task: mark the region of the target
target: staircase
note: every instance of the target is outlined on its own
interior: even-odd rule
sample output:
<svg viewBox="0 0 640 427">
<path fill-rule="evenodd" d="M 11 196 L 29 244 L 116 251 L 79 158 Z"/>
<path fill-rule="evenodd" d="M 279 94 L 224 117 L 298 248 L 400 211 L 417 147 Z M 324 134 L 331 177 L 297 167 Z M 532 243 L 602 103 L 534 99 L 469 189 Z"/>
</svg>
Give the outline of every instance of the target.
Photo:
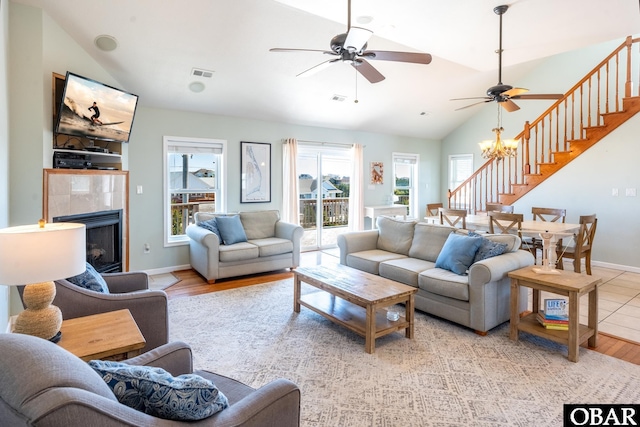
<svg viewBox="0 0 640 427">
<path fill-rule="evenodd" d="M 526 122 L 523 131 L 514 138 L 520 142 L 517 156 L 500 160 L 490 159 L 457 188 L 448 192 L 448 208 L 467 210 L 471 214 L 484 210 L 487 202 L 499 202 L 505 204 L 512 204 L 613 131 L 640 111 L 640 98 L 638 89 L 640 77 L 640 38 L 634 40 L 630 35 L 625 41 L 587 75 L 532 123 Z"/>
</svg>

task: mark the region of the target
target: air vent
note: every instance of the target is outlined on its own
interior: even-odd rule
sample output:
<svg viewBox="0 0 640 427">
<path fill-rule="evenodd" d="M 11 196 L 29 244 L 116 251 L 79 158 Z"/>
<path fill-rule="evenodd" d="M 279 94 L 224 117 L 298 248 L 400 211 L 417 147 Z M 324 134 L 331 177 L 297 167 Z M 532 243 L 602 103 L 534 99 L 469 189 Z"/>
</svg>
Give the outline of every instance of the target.
<svg viewBox="0 0 640 427">
<path fill-rule="evenodd" d="M 334 101 L 342 102 L 346 100 L 347 97 L 342 95 L 338 95 L 336 94 L 332 96 L 331 100 Z"/>
<path fill-rule="evenodd" d="M 214 71 L 207 70 L 194 68 L 192 70 L 192 76 L 207 78 L 211 78 L 214 72 Z"/>
</svg>

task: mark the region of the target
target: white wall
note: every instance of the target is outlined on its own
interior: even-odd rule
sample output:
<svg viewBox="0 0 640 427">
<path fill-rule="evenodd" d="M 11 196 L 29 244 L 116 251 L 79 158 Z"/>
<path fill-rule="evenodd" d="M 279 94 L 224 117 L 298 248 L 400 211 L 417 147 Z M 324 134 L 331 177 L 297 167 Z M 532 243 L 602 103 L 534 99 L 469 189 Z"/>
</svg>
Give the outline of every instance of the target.
<svg viewBox="0 0 640 427">
<path fill-rule="evenodd" d="M 9 106 L 8 95 L 9 91 L 8 72 L 8 66 L 9 58 L 8 54 L 9 46 L 8 28 L 9 14 L 9 2 L 6 0 L 0 0 L 0 116 L 0 228 L 8 227 L 9 219 Z M 9 288 L 6 286 L 0 286 L 0 332 L 5 331 L 9 310 Z"/>
</svg>

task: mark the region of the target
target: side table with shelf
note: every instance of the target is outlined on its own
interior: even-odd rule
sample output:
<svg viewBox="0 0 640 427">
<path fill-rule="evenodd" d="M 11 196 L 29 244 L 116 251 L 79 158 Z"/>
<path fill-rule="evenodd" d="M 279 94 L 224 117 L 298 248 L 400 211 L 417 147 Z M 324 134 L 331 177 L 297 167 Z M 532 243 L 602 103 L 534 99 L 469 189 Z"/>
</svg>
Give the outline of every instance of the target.
<svg viewBox="0 0 640 427">
<path fill-rule="evenodd" d="M 579 355 L 579 345 L 586 341 L 591 348 L 597 347 L 598 327 L 597 329 L 598 305 L 598 286 L 603 282 L 600 278 L 559 269 L 557 274 L 540 274 L 533 271 L 531 266 L 507 273 L 511 279 L 510 322 L 510 339 L 518 341 L 519 330 L 554 341 L 568 346 L 568 359 L 573 362 L 577 362 Z M 567 296 L 569 301 L 569 327 L 568 331 L 545 329 L 537 320 L 537 315 L 540 309 L 541 300 L 540 295 L 542 291 Z M 533 298 L 532 313 L 520 318 L 519 308 L 520 286 L 528 287 L 533 289 Z M 580 296 L 588 294 L 588 320 L 587 325 L 579 324 Z"/>
</svg>

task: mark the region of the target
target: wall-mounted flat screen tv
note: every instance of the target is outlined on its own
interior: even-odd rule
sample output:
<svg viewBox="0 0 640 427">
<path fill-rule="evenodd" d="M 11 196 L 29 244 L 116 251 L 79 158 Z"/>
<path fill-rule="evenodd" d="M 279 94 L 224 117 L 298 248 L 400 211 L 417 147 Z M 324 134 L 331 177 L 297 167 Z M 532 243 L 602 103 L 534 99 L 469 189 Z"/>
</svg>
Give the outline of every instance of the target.
<svg viewBox="0 0 640 427">
<path fill-rule="evenodd" d="M 98 140 L 128 142 L 132 128 L 138 100 L 138 96 L 130 93 L 73 73 L 67 72 L 55 133 L 83 137 L 92 140 Z"/>
</svg>

